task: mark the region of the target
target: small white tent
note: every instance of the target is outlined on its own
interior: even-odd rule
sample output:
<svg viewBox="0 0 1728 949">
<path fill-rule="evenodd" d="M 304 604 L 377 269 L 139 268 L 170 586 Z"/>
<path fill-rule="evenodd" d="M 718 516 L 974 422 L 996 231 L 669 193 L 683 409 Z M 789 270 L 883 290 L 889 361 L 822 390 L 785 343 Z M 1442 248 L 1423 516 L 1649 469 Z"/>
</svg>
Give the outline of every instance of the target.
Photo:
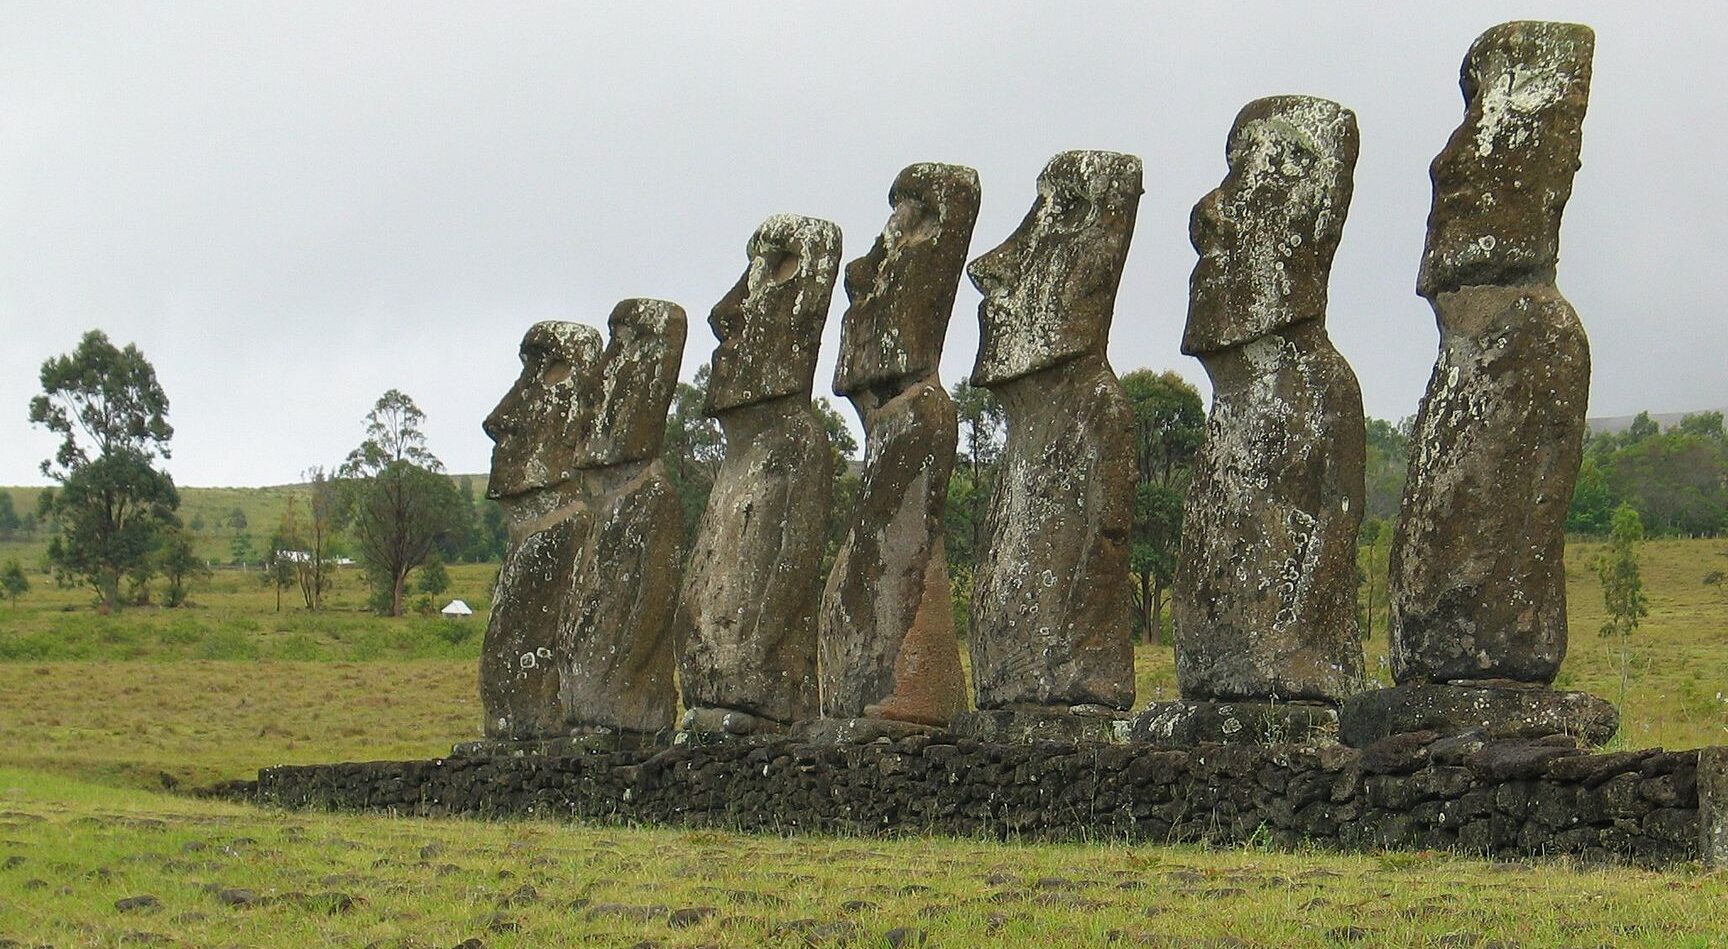
<svg viewBox="0 0 1728 949">
<path fill-rule="evenodd" d="M 442 615 L 449 617 L 463 617 L 472 615 L 473 611 L 465 602 L 459 599 L 453 600 L 441 610 Z"/>
</svg>

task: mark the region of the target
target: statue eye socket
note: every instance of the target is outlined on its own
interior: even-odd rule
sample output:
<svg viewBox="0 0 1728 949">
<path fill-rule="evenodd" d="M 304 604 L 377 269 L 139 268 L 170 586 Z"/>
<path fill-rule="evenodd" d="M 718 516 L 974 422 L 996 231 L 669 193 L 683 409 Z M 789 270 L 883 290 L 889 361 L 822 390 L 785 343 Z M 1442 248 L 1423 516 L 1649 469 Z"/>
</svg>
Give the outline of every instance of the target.
<svg viewBox="0 0 1728 949">
<path fill-rule="evenodd" d="M 1067 191 L 1058 190 L 1052 192 L 1048 200 L 1048 217 L 1060 225 L 1067 227 L 1078 227 L 1084 224 L 1089 212 L 1089 200 Z"/>
<path fill-rule="evenodd" d="M 763 254 L 764 269 L 768 282 L 776 284 L 792 279 L 797 273 L 801 261 L 797 254 L 782 250 L 768 251 Z"/>
<path fill-rule="evenodd" d="M 570 364 L 561 360 L 550 362 L 543 370 L 541 376 L 542 382 L 547 385 L 557 385 L 566 381 L 570 378 L 572 370 Z"/>
</svg>

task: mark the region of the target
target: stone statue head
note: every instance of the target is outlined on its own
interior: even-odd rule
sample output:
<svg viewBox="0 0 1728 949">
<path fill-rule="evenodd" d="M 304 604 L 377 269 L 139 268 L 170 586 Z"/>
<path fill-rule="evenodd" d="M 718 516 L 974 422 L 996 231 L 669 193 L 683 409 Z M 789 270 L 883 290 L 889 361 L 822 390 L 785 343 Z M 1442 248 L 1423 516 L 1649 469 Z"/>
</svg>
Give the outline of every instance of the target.
<svg viewBox="0 0 1728 949">
<path fill-rule="evenodd" d="M 836 394 L 847 395 L 872 386 L 891 385 L 927 376 L 936 371 L 981 199 L 977 171 L 957 164 L 918 163 L 901 170 L 889 191 L 890 218 L 868 253 L 846 265 L 845 288 L 850 304 L 844 315 L 833 387 Z"/>
<path fill-rule="evenodd" d="M 719 342 L 712 358 L 706 407 L 710 415 L 776 398 L 810 393 L 819 343 L 837 273 L 841 239 L 838 227 L 827 221 L 787 214 L 771 215 L 753 234 L 748 246 L 750 264 L 733 289 L 712 310 L 708 321 Z"/>
<path fill-rule="evenodd" d="M 1018 228 L 999 246 L 970 263 L 967 273 L 984 298 L 979 307 L 980 348 L 970 382 L 983 386 L 1001 384 L 1087 353 L 1104 353 L 1121 273 L 1131 240 L 1142 183 L 1141 161 L 1135 156 L 1105 151 L 1068 151 L 1052 157 L 1038 178 L 1036 201 Z"/>
<path fill-rule="evenodd" d="M 1333 101 L 1303 96 L 1278 96 L 1252 101 L 1239 112 L 1227 140 L 1228 172 L 1221 185 L 1201 199 L 1191 215 L 1190 236 L 1199 258 L 1191 276 L 1189 314 L 1181 349 L 1190 355 L 1228 348 L 1302 321 L 1325 317 L 1328 277 L 1350 203 L 1360 140 L 1354 113 Z"/>
<path fill-rule="evenodd" d="M 526 333 L 519 348 L 522 370 L 515 384 L 483 422 L 484 430 L 494 443 L 487 494 L 494 499 L 509 498 L 569 481 L 574 475 L 594 379 L 601 352 L 600 335 L 593 328 L 577 323 L 549 321 L 534 324 Z"/>
<path fill-rule="evenodd" d="M 1428 297 L 1470 285 L 1507 285 L 1553 281 L 1558 255 L 1560 222 L 1579 164 L 1582 130 L 1591 79 L 1594 33 L 1585 25 L 1521 20 L 1494 26 L 1476 40 L 1462 64 L 1461 85 L 1466 104 L 1465 118 L 1430 167 L 1434 195 L 1417 292 Z"/>
<path fill-rule="evenodd" d="M 609 341 L 598 363 L 598 376 L 592 410 L 587 416 L 585 436 L 578 442 L 575 465 L 579 468 L 596 468 L 650 459 L 660 454 L 669 405 L 675 389 L 686 336 L 686 317 L 682 308 L 670 302 L 650 299 L 625 299 L 616 305 L 608 320 Z"/>
</svg>

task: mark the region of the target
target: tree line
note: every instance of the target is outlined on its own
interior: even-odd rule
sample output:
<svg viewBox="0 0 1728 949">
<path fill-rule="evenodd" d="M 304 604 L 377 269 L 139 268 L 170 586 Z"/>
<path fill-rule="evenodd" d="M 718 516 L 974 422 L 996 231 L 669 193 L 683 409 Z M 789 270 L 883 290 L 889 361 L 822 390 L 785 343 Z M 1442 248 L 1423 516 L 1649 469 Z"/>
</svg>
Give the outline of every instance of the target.
<svg viewBox="0 0 1728 949">
<path fill-rule="evenodd" d="M 148 600 L 154 580 L 165 580 L 165 605 L 185 604 L 190 584 L 209 570 L 192 546 L 203 517 L 181 523 L 178 490 L 159 463 L 170 457 L 169 403 L 149 363 L 135 346 L 117 347 L 95 329 L 68 355 L 51 358 L 41 366 L 42 393 L 30 402 L 30 420 L 62 437 L 61 445 L 40 468 L 57 486 L 40 493 L 35 511 L 18 512 L 9 493 L 0 490 L 0 539 L 46 530 L 51 534 L 46 558 L 58 582 L 88 584 L 105 610 Z M 352 557 L 364 574 L 376 612 L 400 616 L 410 594 L 438 594 L 446 588 L 445 562 L 496 562 L 504 555 L 505 513 L 467 478 L 452 479 L 425 442 L 423 413 L 407 394 L 392 388 L 367 413 L 365 438 L 340 464 L 304 471 L 305 490 L 290 497 L 259 558 L 279 600 L 291 590 L 307 609 L 321 609 L 338 564 Z M 1728 518 L 1728 440 L 1720 411 L 1688 415 L 1665 432 L 1644 412 L 1624 432 L 1588 437 L 1567 529 L 1575 533 L 1606 535 L 1622 505 L 1636 511 L 1650 535 L 1717 535 Z M 1177 373 L 1137 369 L 1120 377 L 1133 413 L 1135 496 L 1131 541 L 1131 592 L 1136 636 L 1159 642 L 1167 638 L 1166 604 L 1178 557 L 1185 496 L 1207 421 L 1199 392 Z M 965 629 L 975 568 L 985 543 L 984 526 L 1005 435 L 1003 415 L 988 391 L 961 381 L 951 388 L 959 419 L 959 451 L 949 485 L 946 529 L 956 626 Z M 1358 578 L 1365 633 L 1382 625 L 1387 606 L 1385 571 L 1408 462 L 1411 421 L 1366 420 L 1366 509 L 1359 543 Z M 676 388 L 667 420 L 664 456 L 679 495 L 689 537 L 705 506 L 726 447 L 719 423 L 705 415 L 707 365 Z M 854 458 L 859 447 L 841 415 L 826 398 L 815 400 L 836 457 L 834 499 L 824 550 L 833 558 L 860 486 Z M 217 520 L 233 530 L 231 551 L 236 562 L 254 555 L 245 515 L 238 507 Z M 0 595 L 17 595 L 23 572 L 0 566 Z"/>
<path fill-rule="evenodd" d="M 209 572 L 209 564 L 194 551 L 194 527 L 181 521 L 179 490 L 161 464 L 171 457 L 169 402 L 151 365 L 135 345 L 117 347 L 98 329 L 86 333 L 72 353 L 47 359 L 40 372 L 42 392 L 29 402 L 29 421 L 62 437 L 59 447 L 39 468 L 56 486 L 41 492 L 30 522 L 16 512 L 10 493 L 0 492 L 0 532 L 50 530 L 45 561 L 58 584 L 89 586 L 104 612 L 150 602 L 153 580 L 165 579 L 165 606 L 185 606 L 192 582 Z M 339 466 L 310 468 L 304 503 L 292 496 L 268 543 L 263 577 L 278 593 L 297 587 L 308 609 L 321 609 L 338 563 L 350 552 L 364 572 L 375 611 L 400 616 L 416 570 L 420 593 L 438 593 L 446 586 L 443 559 L 496 560 L 503 552 L 503 512 L 478 506 L 469 480 L 452 481 L 425 443 L 423 413 L 406 394 L 392 388 L 368 412 L 365 438 Z M 232 552 L 241 560 L 251 551 L 245 513 L 237 509 L 224 518 L 235 530 Z M 29 583 L 15 561 L 0 567 L 0 590 L 15 598 Z"/>
</svg>

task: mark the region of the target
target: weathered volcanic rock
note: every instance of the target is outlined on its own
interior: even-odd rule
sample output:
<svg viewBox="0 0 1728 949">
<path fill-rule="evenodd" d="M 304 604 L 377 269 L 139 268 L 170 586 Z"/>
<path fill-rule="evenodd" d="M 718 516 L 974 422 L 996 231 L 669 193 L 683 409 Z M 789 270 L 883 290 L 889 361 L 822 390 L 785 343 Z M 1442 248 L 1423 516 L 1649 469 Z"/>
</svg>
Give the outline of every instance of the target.
<svg viewBox="0 0 1728 949">
<path fill-rule="evenodd" d="M 1573 310 L 1553 285 L 1560 219 L 1576 171 L 1594 36 L 1586 26 L 1518 21 L 1494 27 L 1476 41 L 1463 65 L 1466 118 L 1431 167 L 1435 195 L 1418 289 L 1433 305 L 1441 333 L 1440 354 L 1416 421 L 1405 497 L 1391 553 L 1392 669 L 1398 682 L 1498 679 L 1551 683 L 1567 648 L 1562 534 L 1581 454 L 1589 375 L 1588 342 Z"/>
<path fill-rule="evenodd" d="M 1324 324 L 1329 272 L 1349 206 L 1358 139 L 1354 113 L 1331 101 L 1282 95 L 1249 103 L 1239 114 L 1228 138 L 1229 175 L 1193 209 L 1192 240 L 1201 257 L 1193 272 L 1184 352 L 1200 358 L 1213 384 L 1213 403 L 1186 506 L 1172 601 L 1179 685 L 1185 700 L 1341 700 L 1357 688 L 1363 666 L 1355 601 L 1357 536 L 1364 505 L 1364 419 L 1358 380 L 1328 339 Z"/>
<path fill-rule="evenodd" d="M 1365 692 L 1352 698 L 1341 710 L 1340 737 L 1345 744 L 1360 748 L 1393 735 L 1426 731 L 1447 735 L 1478 731 L 1486 740 L 1535 739 L 1564 733 L 1596 746 L 1609 740 L 1618 728 L 1619 714 L 1610 703 L 1582 692 L 1562 692 L 1505 682 L 1450 685 L 1408 684 Z"/>
<path fill-rule="evenodd" d="M 684 538 L 681 503 L 660 455 L 669 404 L 675 388 L 686 335 L 685 312 L 674 304 L 652 300 L 628 300 L 619 304 L 609 319 L 610 341 L 601 361 L 592 429 L 577 457 L 583 467 L 592 520 L 561 622 L 564 665 L 561 694 L 566 724 L 575 733 L 597 728 L 639 732 L 670 732 L 675 716 L 673 629 Z"/>
<path fill-rule="evenodd" d="M 1465 118 L 1430 167 L 1434 196 L 1417 290 L 1426 298 L 1472 286 L 1553 283 L 1558 260 L 1561 219 L 1580 163 L 1582 129 L 1591 81 L 1594 35 L 1587 25 L 1520 20 L 1492 27 L 1474 42 L 1462 65 L 1460 82 L 1466 106 Z"/>
<path fill-rule="evenodd" d="M 564 734 L 564 716 L 559 694 L 561 676 L 557 658 L 559 618 L 591 522 L 574 463 L 583 424 L 584 402 L 593 396 L 581 383 L 592 378 L 602 352 L 600 335 L 590 327 L 566 322 L 541 322 L 528 329 L 520 347 L 522 371 L 515 384 L 485 421 L 484 428 L 495 443 L 487 494 L 498 501 L 508 516 L 508 539 L 493 598 L 494 602 L 483 644 L 479 680 L 486 738 L 509 740 L 541 739 Z"/>
<path fill-rule="evenodd" d="M 1718 746 L 1700 749 L 1697 770 L 1697 794 L 1699 809 L 1699 848 L 1702 861 L 1706 868 L 1717 870 L 1728 868 L 1728 748 Z"/>
<path fill-rule="evenodd" d="M 602 353 L 598 332 L 574 323 L 541 323 L 530 329 L 522 345 L 523 373 L 485 424 L 496 445 L 489 491 L 510 514 L 510 536 L 483 651 L 481 683 L 487 738 L 520 742 L 595 732 L 668 732 L 674 716 L 671 624 L 683 538 L 678 498 L 658 456 L 686 333 L 683 310 L 665 301 L 625 300 L 609 319 L 613 339 Z"/>
<path fill-rule="evenodd" d="M 599 364 L 598 389 L 592 411 L 583 417 L 585 427 L 575 462 L 581 468 L 599 468 L 659 458 L 665 434 L 667 412 L 675 390 L 686 337 L 686 318 L 682 308 L 669 302 L 649 299 L 627 299 L 616 305 L 608 320 L 609 343 Z"/>
<path fill-rule="evenodd" d="M 783 725 L 816 713 L 816 620 L 821 554 L 835 459 L 810 397 L 816 352 L 838 268 L 840 233 L 831 222 L 780 214 L 765 221 L 749 242 L 750 265 L 733 290 L 713 309 L 709 321 L 719 341 L 711 366 L 708 409 L 725 430 L 726 452 L 696 534 L 678 605 L 679 678 L 689 725 L 733 717 Z"/>
<path fill-rule="evenodd" d="M 965 689 L 953 624 L 942 518 L 957 444 L 957 411 L 937 377 L 937 364 L 979 205 L 979 185 L 974 170 L 953 165 L 917 164 L 902 171 L 890 192 L 891 218 L 869 253 L 846 267 L 846 288 L 851 304 L 844 317 L 834 390 L 854 403 L 866 432 L 866 452 L 858 501 L 824 589 L 819 623 L 823 714 L 834 718 L 871 717 L 942 725 L 965 707 Z"/>
<path fill-rule="evenodd" d="M 1057 154 L 1039 176 L 1037 200 L 1019 227 L 1004 243 L 971 263 L 968 274 L 984 297 L 979 309 L 981 343 L 971 382 L 991 389 L 1007 416 L 1007 439 L 987 517 L 987 547 L 976 568 L 971 615 L 972 669 L 979 709 L 1094 704 L 1122 710 L 1132 705 L 1134 691 L 1129 633 L 1128 555 L 1133 496 L 1131 410 L 1105 355 L 1105 345 L 1141 190 L 1141 163 L 1133 155 L 1080 151 Z"/>
<path fill-rule="evenodd" d="M 1157 702 L 1133 719 L 1129 733 L 1130 740 L 1166 747 L 1190 748 L 1205 743 L 1228 744 L 1307 744 L 1337 740 L 1339 709 L 1328 703 L 1234 702 Z"/>
</svg>

